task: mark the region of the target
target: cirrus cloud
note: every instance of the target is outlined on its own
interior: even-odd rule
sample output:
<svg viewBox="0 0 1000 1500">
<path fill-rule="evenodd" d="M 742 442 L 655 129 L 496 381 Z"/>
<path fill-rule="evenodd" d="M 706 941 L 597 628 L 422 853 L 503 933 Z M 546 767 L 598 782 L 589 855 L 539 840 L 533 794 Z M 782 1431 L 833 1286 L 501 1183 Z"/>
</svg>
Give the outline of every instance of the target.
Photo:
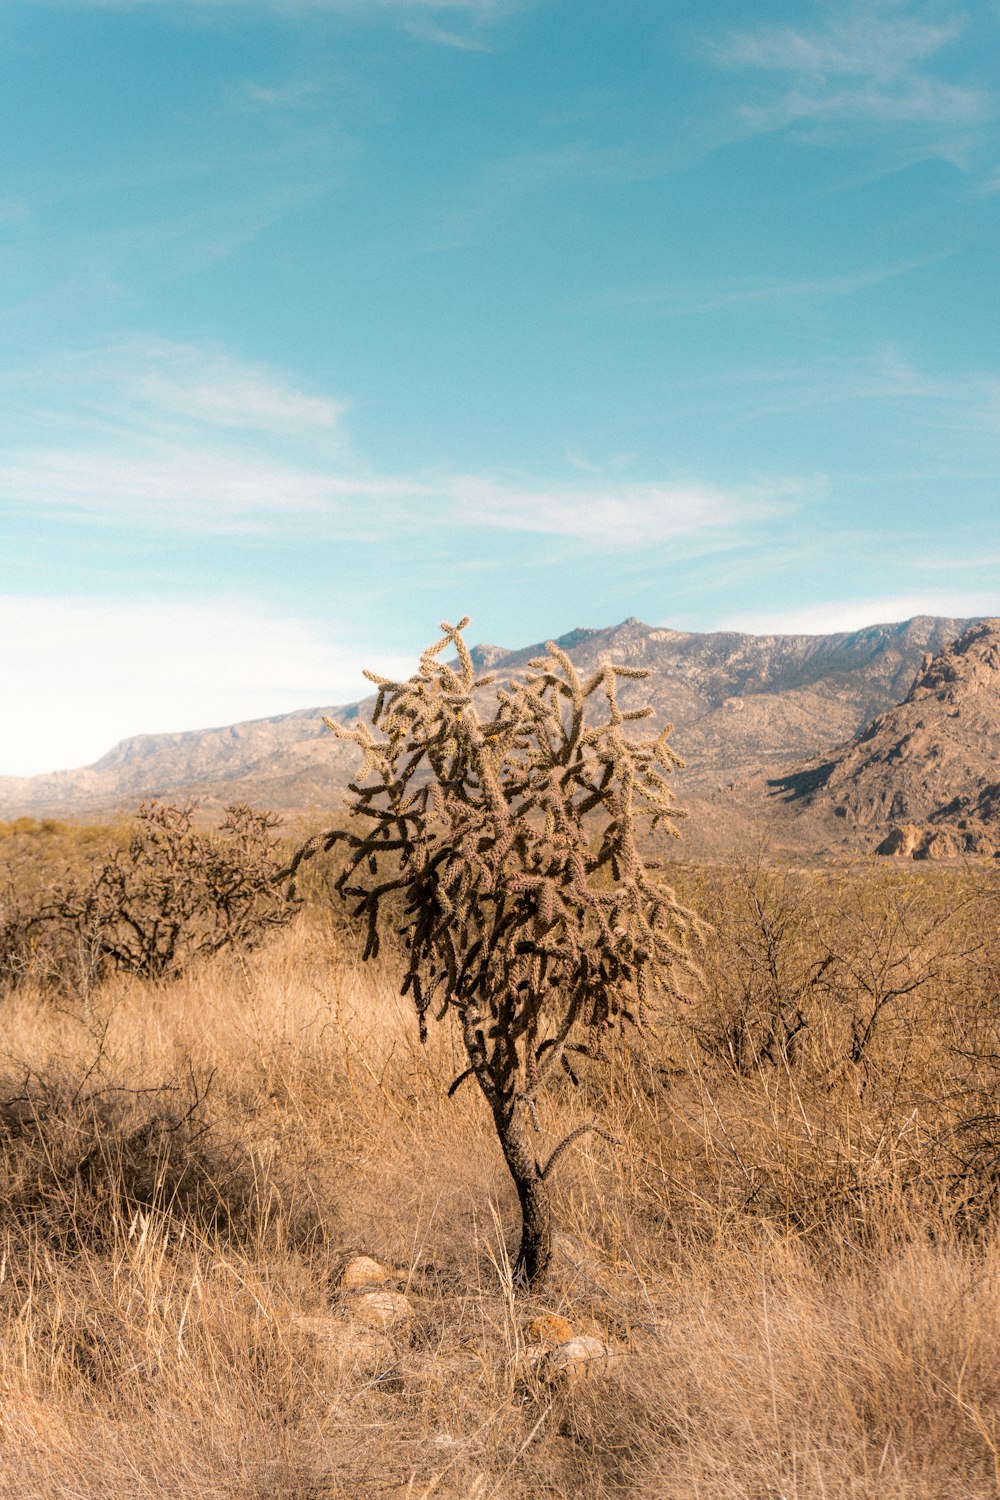
<svg viewBox="0 0 1000 1500">
<path fill-rule="evenodd" d="M 385 474 L 357 455 L 345 424 L 348 402 L 300 390 L 278 374 L 210 348 L 145 338 L 53 360 L 31 372 L 16 372 L 0 383 L 10 392 L 14 416 L 5 440 L 0 428 L 0 505 L 9 511 L 138 530 L 241 534 L 302 535 L 375 541 L 391 532 L 467 529 L 481 533 L 500 531 L 552 536 L 588 548 L 623 550 L 682 539 L 690 546 L 737 542 L 745 531 L 787 513 L 804 499 L 802 483 L 782 478 L 730 490 L 701 481 L 623 482 L 597 471 L 554 478 L 441 470 Z"/>
<path fill-rule="evenodd" d="M 854 0 L 846 5 L 827 4 L 816 21 L 777 25 L 766 23 L 734 30 L 705 44 L 708 58 L 719 68 L 730 71 L 771 75 L 781 81 L 767 99 L 743 104 L 742 117 L 751 128 L 764 130 L 814 122 L 960 129 L 980 126 L 996 116 L 994 90 L 973 78 L 947 76 L 940 56 L 967 30 L 968 16 L 953 8 L 928 19 L 919 7 L 902 0 Z"/>
</svg>

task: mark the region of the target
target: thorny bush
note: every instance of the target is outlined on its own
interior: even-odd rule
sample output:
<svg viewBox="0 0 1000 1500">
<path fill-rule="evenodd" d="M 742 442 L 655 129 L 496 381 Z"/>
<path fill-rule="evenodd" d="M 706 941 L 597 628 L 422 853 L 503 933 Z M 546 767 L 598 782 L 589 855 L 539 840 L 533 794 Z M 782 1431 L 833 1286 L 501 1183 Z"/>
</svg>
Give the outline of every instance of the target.
<svg viewBox="0 0 1000 1500">
<path fill-rule="evenodd" d="M 176 977 L 194 961 L 232 944 L 251 949 L 272 929 L 287 924 L 298 907 L 274 881 L 282 863 L 276 816 L 239 804 L 229 807 L 217 832 L 202 831 L 193 827 L 193 807 L 149 802 L 142 804 L 126 847 L 111 849 L 83 875 L 67 875 L 48 888 L 27 895 L 19 891 L 10 871 L 0 901 L 0 993 L 30 978 L 47 987 L 71 991 L 116 970 L 152 979 Z"/>
</svg>

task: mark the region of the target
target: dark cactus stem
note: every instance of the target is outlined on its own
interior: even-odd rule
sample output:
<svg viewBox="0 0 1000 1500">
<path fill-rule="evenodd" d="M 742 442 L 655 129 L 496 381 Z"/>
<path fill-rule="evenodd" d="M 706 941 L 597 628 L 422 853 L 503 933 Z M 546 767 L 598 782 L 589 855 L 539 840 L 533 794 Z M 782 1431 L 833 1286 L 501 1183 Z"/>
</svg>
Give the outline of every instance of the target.
<svg viewBox="0 0 1000 1500">
<path fill-rule="evenodd" d="M 527 1132 L 520 1120 L 496 1118 L 496 1126 L 503 1153 L 517 1191 L 522 1215 L 522 1229 L 519 1249 L 514 1268 L 514 1283 L 527 1290 L 537 1290 L 546 1278 L 552 1255 L 552 1215 L 549 1189 L 533 1153 Z"/>
</svg>

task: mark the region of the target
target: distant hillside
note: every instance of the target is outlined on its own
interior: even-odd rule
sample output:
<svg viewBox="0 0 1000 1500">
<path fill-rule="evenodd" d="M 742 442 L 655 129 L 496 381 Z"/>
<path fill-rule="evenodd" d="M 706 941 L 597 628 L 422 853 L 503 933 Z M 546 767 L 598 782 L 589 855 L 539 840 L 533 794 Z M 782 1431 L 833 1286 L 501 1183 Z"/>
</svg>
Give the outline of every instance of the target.
<svg viewBox="0 0 1000 1500">
<path fill-rule="evenodd" d="M 633 618 L 607 629 L 577 629 L 558 642 L 584 670 L 605 658 L 650 668 L 650 680 L 629 687 L 631 698 L 652 702 L 659 720 L 675 724 L 673 743 L 687 763 L 676 782 L 681 799 L 710 797 L 738 779 L 781 770 L 853 735 L 904 695 L 927 652 L 937 653 L 968 625 L 962 620 L 919 617 L 901 624 L 875 625 L 860 631 L 822 636 L 683 632 L 651 627 Z M 28 778 L 0 778 L 0 817 L 87 814 L 132 807 L 145 797 L 196 798 L 209 808 L 240 799 L 286 811 L 336 806 L 355 762 L 353 747 L 339 744 L 322 725 L 323 713 L 345 721 L 365 710 L 365 704 L 302 711 L 227 727 L 127 738 L 91 767 Z M 500 675 L 518 673 L 541 648 L 538 643 L 513 651 L 485 644 L 476 648 L 477 661 Z"/>
<path fill-rule="evenodd" d="M 812 762 L 776 782 L 792 803 L 830 812 L 861 833 L 882 853 L 923 858 L 971 853 L 996 854 L 1000 847 L 1000 619 L 978 623 L 938 654 L 926 656 L 905 699 L 874 718 L 859 738 L 825 759 Z"/>
</svg>

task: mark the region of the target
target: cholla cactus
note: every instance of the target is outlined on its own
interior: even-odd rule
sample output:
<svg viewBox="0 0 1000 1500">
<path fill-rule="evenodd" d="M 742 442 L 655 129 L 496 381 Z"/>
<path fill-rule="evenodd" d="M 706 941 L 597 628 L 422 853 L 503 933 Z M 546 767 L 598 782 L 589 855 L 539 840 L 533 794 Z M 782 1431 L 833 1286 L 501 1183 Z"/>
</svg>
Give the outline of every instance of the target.
<svg viewBox="0 0 1000 1500">
<path fill-rule="evenodd" d="M 687 939 L 699 926 L 636 849 L 636 829 L 643 822 L 672 828 L 678 814 L 665 775 L 678 762 L 666 735 L 629 738 L 626 725 L 650 716 L 652 709 L 622 711 L 615 696 L 619 678 L 645 678 L 645 670 L 607 665 L 582 681 L 568 656 L 551 642 L 524 679 L 499 686 L 487 707 L 484 692 L 495 678 L 478 675 L 462 634 L 466 618 L 423 654 L 418 672 L 404 683 L 365 673 L 379 690 L 370 728 L 363 721 L 350 730 L 326 721 L 339 737 L 356 741 L 364 758 L 350 795 L 353 827 L 334 830 L 305 844 L 289 868 L 293 877 L 303 859 L 344 839 L 350 853 L 337 885 L 367 920 L 366 959 L 378 953 L 381 931 L 391 909 L 407 958 L 402 992 L 412 994 L 424 1038 L 429 1017 L 457 1016 L 469 1064 L 450 1089 L 474 1077 L 489 1105 L 522 1208 L 523 1229 L 516 1269 L 519 1280 L 535 1286 L 544 1278 L 551 1251 L 550 1175 L 572 1136 L 556 1145 L 544 1166 L 536 1159 L 530 1135 L 538 1092 L 553 1072 L 583 1056 L 600 1056 L 607 1032 L 626 1021 L 642 1027 L 658 1001 L 674 995 L 677 970 L 691 967 Z M 455 666 L 441 658 L 448 646 L 458 655 Z"/>
</svg>

